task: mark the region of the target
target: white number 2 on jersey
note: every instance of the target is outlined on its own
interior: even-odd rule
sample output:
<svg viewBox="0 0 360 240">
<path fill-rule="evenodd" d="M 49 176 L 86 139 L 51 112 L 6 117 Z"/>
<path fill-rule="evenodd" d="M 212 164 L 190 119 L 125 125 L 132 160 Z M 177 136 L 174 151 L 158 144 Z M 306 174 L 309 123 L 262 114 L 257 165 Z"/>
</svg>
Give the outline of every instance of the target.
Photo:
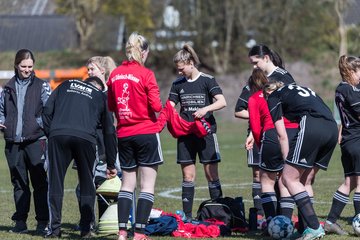
<svg viewBox="0 0 360 240">
<path fill-rule="evenodd" d="M 296 85 L 294 85 L 290 84 L 289 86 L 288 84 L 288 88 L 291 90 L 295 89 L 297 90 L 299 95 L 303 97 L 309 97 L 310 95 L 310 94 L 314 96 L 316 96 L 315 92 L 309 88 L 306 89 L 300 86 Z"/>
</svg>

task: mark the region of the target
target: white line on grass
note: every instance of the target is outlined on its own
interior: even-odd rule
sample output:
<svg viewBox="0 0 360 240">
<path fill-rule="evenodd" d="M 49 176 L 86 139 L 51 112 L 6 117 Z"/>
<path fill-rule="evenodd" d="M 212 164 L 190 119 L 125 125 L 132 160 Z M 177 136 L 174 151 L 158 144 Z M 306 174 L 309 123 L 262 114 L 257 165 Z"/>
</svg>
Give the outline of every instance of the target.
<svg viewBox="0 0 360 240">
<path fill-rule="evenodd" d="M 172 188 L 167 190 L 166 190 L 159 193 L 158 195 L 165 198 L 176 199 L 181 200 L 181 196 L 173 195 L 175 193 L 181 193 L 182 189 L 183 188 Z M 224 188 L 228 188 L 231 187 L 233 188 L 244 189 L 244 188 L 252 185 L 252 183 L 242 183 L 240 184 L 222 184 L 223 189 Z M 315 203 L 320 204 L 332 204 L 332 202 L 322 201 L 315 201 Z M 203 201 L 208 200 L 208 198 L 194 198 L 195 201 Z M 196 189 L 206 189 L 209 187 L 207 186 L 198 186 L 200 187 L 196 187 Z M 253 202 L 253 200 L 251 199 L 243 199 L 244 202 Z M 315 194 L 315 198 L 316 200 L 316 196 Z M 349 202 L 349 204 L 353 204 L 351 203 Z"/>
<path fill-rule="evenodd" d="M 166 189 L 158 194 L 160 196 L 165 198 L 176 199 L 181 199 L 181 196 L 172 195 L 175 193 L 181 193 L 182 189 L 180 188 L 166 188 Z M 238 184 L 222 184 L 222 187 L 225 188 L 234 187 L 232 188 L 244 189 L 252 185 L 252 183 L 240 183 Z M 316 180 L 316 182 L 323 181 L 328 181 L 335 180 L 332 178 L 324 178 L 320 179 L 320 178 Z M 333 202 L 321 201 L 315 201 L 315 203 L 320 204 L 330 204 Z M 0 193 L 11 193 L 14 191 L 12 190 L 8 190 L 0 189 Z M 76 189 L 72 188 L 70 189 L 64 189 L 64 192 L 74 192 L 75 195 L 75 190 Z M 194 198 L 195 201 L 203 201 L 209 199 L 207 198 Z M 207 186 L 198 186 L 200 187 L 196 187 L 196 189 L 206 189 L 209 187 Z M 250 199 L 243 199 L 244 202 L 251 202 L 254 200 Z M 352 204 L 350 201 L 348 204 Z M 315 198 L 316 200 L 316 196 L 315 194 Z"/>
</svg>

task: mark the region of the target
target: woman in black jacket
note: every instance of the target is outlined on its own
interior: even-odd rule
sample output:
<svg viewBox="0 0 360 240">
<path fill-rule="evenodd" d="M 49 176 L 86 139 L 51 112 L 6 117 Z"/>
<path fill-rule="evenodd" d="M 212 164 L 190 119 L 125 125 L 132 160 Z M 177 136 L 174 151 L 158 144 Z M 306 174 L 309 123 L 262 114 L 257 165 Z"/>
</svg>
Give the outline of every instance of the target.
<svg viewBox="0 0 360 240">
<path fill-rule="evenodd" d="M 29 186 L 29 175 L 35 193 L 33 193 L 37 226 L 36 231 L 40 234 L 45 230 L 49 217 L 48 211 L 47 196 L 48 185 L 46 173 L 44 169 L 46 146 L 46 139 L 42 127 L 41 115 L 45 104 L 50 94 L 50 87 L 48 83 L 36 77 L 33 68 L 35 61 L 34 57 L 31 51 L 26 49 L 21 49 L 16 54 L 14 64 L 15 72 L 15 76 L 8 81 L 5 86 L 0 98 L 0 128 L 4 130 L 5 148 L 5 155 L 7 159 L 11 177 L 11 181 L 14 188 L 14 199 L 16 210 L 12 217 L 16 224 L 10 231 L 16 233 L 25 233 L 28 231 L 26 223 L 30 206 L 31 192 Z"/>
</svg>

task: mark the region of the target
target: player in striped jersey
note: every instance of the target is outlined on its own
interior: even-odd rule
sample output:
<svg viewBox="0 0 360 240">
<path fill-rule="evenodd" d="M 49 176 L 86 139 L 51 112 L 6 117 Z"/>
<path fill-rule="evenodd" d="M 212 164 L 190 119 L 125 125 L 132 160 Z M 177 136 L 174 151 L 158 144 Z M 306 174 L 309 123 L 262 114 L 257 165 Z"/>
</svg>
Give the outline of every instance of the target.
<svg viewBox="0 0 360 240">
<path fill-rule="evenodd" d="M 360 81 L 360 59 L 357 57 L 342 55 L 339 60 L 339 69 L 342 80 L 336 89 L 335 96 L 335 101 L 340 114 L 342 130 L 339 133 L 339 143 L 341 147 L 342 158 L 341 158 L 345 177 L 344 181 L 333 195 L 332 205 L 324 227 L 326 232 L 331 233 L 335 233 L 341 235 L 348 235 L 336 222 L 345 206 L 349 201 L 349 195 L 351 191 L 355 189 L 353 200 L 355 211 L 355 215 L 360 213 L 360 151 L 359 147 L 360 135 L 360 91 L 357 87 Z"/>
<path fill-rule="evenodd" d="M 176 53 L 173 60 L 180 75 L 180 76 L 172 85 L 169 96 L 170 104 L 174 106 L 179 103 L 180 105 L 180 116 L 187 121 L 192 121 L 203 118 L 210 124 L 212 133 L 201 139 L 194 134 L 189 134 L 178 138 L 177 147 L 177 163 L 181 165 L 183 178 L 182 187 L 182 197 L 183 209 L 187 218 L 191 218 L 195 187 L 196 166 L 195 168 L 196 156 L 198 155 L 203 166 L 206 178 L 208 182 L 208 186 L 211 199 L 216 199 L 222 196 L 222 192 L 221 185 L 218 173 L 218 164 L 221 160 L 219 150 L 216 134 L 216 122 L 212 112 L 222 109 L 226 106 L 226 102 L 221 90 L 214 77 L 199 71 L 197 67 L 200 63 L 197 55 L 193 48 L 186 43 L 183 48 Z"/>
<path fill-rule="evenodd" d="M 257 45 L 250 49 L 248 56 L 250 62 L 254 68 L 258 68 L 262 70 L 267 76 L 268 80 L 274 80 L 282 82 L 287 85 L 287 84 L 291 84 L 296 82 L 295 81 L 289 72 L 284 69 L 283 60 L 276 52 L 272 50 L 268 47 L 264 45 Z M 264 213 L 262 207 L 260 207 L 262 201 L 260 197 L 261 193 L 260 175 L 259 166 L 260 159 L 259 154 L 259 150 L 256 144 L 253 144 L 253 148 L 248 150 L 247 154 L 248 156 L 248 166 L 252 167 L 253 173 L 253 187 L 252 189 L 254 205 L 258 210 L 258 214 L 263 215 Z M 251 95 L 249 86 L 247 84 L 243 89 L 241 94 L 238 99 L 235 109 L 235 117 L 245 119 L 249 119 L 248 108 L 248 100 Z M 247 136 L 246 142 L 250 141 L 253 137 L 251 132 L 249 131 L 248 138 Z M 292 201 L 289 197 L 285 204 L 287 204 Z M 276 184 L 275 190 L 278 191 L 277 182 Z M 293 202 L 289 204 L 295 204 Z"/>
<path fill-rule="evenodd" d="M 317 173 L 319 169 L 326 170 L 332 154 L 337 142 L 338 134 L 337 125 L 330 110 L 319 96 L 315 92 L 308 88 L 292 84 L 285 86 L 279 82 L 270 82 L 264 86 L 264 95 L 268 95 L 268 106 L 278 135 L 282 153 L 285 163 L 282 176 L 283 182 L 296 202 L 298 209 L 306 223 L 307 227 L 299 239 L 306 239 L 308 240 L 321 238 L 325 233 L 318 220 L 308 193 L 312 192 L 311 184 L 305 187 L 304 183 L 308 181 L 308 178 Z M 283 117 L 291 121 L 299 123 L 299 130 L 297 135 L 293 140 L 289 142 L 284 124 Z"/>
</svg>

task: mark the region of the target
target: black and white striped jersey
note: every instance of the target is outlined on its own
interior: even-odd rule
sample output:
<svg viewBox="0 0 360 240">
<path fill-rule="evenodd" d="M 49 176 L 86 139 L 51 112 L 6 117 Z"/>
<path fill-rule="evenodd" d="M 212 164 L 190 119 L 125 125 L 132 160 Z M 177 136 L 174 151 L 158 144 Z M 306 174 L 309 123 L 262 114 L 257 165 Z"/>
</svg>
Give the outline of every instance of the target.
<svg viewBox="0 0 360 240">
<path fill-rule="evenodd" d="M 337 87 L 335 93 L 335 102 L 339 111 L 339 113 L 343 129 L 342 130 L 342 141 L 346 141 L 355 137 L 360 137 L 360 118 L 359 120 L 360 112 L 360 89 L 345 82 L 341 82 Z"/>
<path fill-rule="evenodd" d="M 282 82 L 286 85 L 293 84 L 295 84 L 295 81 L 291 74 L 286 70 L 279 67 L 277 67 L 274 71 L 267 76 L 270 82 L 271 81 L 278 81 Z"/>
<path fill-rule="evenodd" d="M 294 84 L 290 84 L 283 87 L 271 93 L 268 98 L 268 105 L 273 121 L 275 122 L 280 119 L 284 116 L 286 118 L 291 121 L 299 122 L 304 115 L 309 115 L 315 117 L 323 118 L 331 121 L 335 121 L 331 111 L 328 107 L 323 101 L 314 91 L 309 88 L 300 86 Z"/>
</svg>

